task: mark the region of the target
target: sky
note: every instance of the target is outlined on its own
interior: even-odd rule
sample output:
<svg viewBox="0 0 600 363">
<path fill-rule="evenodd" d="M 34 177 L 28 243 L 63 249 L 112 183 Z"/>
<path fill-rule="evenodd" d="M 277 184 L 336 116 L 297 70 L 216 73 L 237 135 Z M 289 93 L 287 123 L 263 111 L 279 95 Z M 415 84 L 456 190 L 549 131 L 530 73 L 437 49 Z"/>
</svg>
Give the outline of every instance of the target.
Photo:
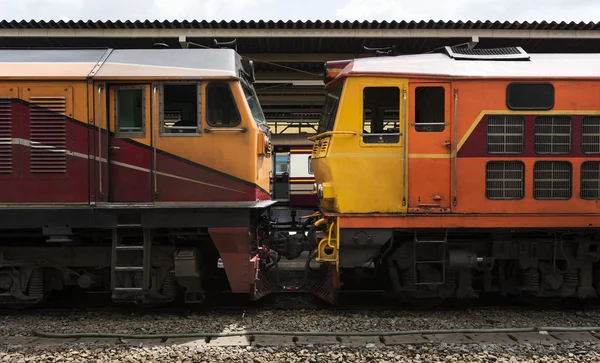
<svg viewBox="0 0 600 363">
<path fill-rule="evenodd" d="M 378 20 L 399 21 L 422 20 L 465 21 L 469 20 L 516 21 L 600 21 L 600 0 L 387 0 L 0 0 L 1 19 L 8 20 L 144 20 L 283 20 Z"/>
</svg>

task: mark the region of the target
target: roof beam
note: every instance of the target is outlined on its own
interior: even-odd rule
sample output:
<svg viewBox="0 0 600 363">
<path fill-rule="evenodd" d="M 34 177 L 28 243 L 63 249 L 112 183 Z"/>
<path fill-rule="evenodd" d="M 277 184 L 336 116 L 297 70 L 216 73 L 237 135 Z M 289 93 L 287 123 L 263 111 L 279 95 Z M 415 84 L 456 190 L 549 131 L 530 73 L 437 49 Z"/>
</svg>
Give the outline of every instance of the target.
<svg viewBox="0 0 600 363">
<path fill-rule="evenodd" d="M 494 29 L 163 29 L 70 29 L 35 29 L 1 28 L 0 37 L 62 37 L 139 38 L 173 38 L 178 39 L 181 35 L 188 39 L 195 38 L 218 38 L 222 37 L 249 38 L 470 38 L 474 36 L 481 38 L 513 38 L 536 39 L 600 39 L 600 30 L 558 30 Z"/>
</svg>

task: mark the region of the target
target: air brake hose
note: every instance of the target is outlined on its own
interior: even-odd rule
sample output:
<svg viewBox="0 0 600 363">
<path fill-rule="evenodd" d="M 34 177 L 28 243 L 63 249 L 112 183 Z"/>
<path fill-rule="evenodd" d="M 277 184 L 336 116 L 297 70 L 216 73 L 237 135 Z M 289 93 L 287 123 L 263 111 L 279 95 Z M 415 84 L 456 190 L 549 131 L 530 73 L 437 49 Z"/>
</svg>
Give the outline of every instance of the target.
<svg viewBox="0 0 600 363">
<path fill-rule="evenodd" d="M 373 336 L 394 336 L 424 334 L 434 334 L 499 333 L 549 332 L 585 332 L 600 331 L 600 327 L 528 327 L 526 328 L 486 328 L 464 329 L 445 329 L 423 330 L 388 331 L 372 332 L 341 332 L 287 331 L 250 331 L 228 332 L 183 333 L 169 334 L 135 334 L 113 333 L 51 333 L 34 330 L 33 335 L 38 337 L 51 338 L 113 338 L 136 339 L 153 339 L 218 337 L 249 336 L 259 335 L 288 336 L 334 336 L 338 337 L 347 336 L 358 336 L 362 337 Z"/>
</svg>

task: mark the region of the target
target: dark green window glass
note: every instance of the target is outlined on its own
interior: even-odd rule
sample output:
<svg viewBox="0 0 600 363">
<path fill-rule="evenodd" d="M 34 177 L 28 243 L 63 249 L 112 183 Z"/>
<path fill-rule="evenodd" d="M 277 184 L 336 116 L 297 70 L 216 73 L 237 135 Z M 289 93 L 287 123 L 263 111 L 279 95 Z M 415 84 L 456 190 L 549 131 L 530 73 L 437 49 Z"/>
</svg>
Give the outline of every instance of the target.
<svg viewBox="0 0 600 363">
<path fill-rule="evenodd" d="M 138 132 L 143 131 L 143 90 L 139 89 L 122 89 L 117 91 L 117 114 L 118 132 Z"/>
</svg>

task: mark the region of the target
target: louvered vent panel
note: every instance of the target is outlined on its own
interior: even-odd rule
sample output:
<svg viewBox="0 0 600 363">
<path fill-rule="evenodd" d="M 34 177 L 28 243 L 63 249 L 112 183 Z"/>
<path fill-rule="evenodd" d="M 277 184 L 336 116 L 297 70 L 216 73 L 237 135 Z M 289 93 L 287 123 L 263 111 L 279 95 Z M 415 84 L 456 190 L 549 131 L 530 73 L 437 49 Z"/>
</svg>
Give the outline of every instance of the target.
<svg viewBox="0 0 600 363">
<path fill-rule="evenodd" d="M 585 116 L 582 120 L 582 152 L 589 154 L 596 154 L 600 153 L 600 116 Z"/>
<path fill-rule="evenodd" d="M 13 170 L 12 136 L 12 103 L 10 99 L 0 98 L 0 174 L 11 174 Z"/>
<path fill-rule="evenodd" d="M 519 154 L 524 152 L 524 146 L 525 120 L 523 116 L 513 115 L 493 115 L 488 117 L 487 126 L 487 147 L 488 153 L 499 154 Z"/>
<path fill-rule="evenodd" d="M 581 199 L 591 199 L 595 200 L 600 199 L 600 162 L 596 161 L 590 161 L 582 163 L 581 168 Z"/>
<path fill-rule="evenodd" d="M 328 139 L 324 139 L 321 144 L 321 152 L 324 153 L 327 151 L 329 141 Z"/>
<path fill-rule="evenodd" d="M 535 118 L 534 145 L 534 149 L 536 153 L 543 154 L 566 154 L 570 153 L 571 149 L 572 122 L 570 116 L 539 116 Z"/>
<path fill-rule="evenodd" d="M 522 199 L 524 195 L 524 164 L 521 162 L 510 162 L 500 161 L 498 162 L 488 162 L 486 169 L 486 197 L 489 199 L 501 200 Z"/>
<path fill-rule="evenodd" d="M 33 104 L 30 109 L 30 138 L 31 142 L 30 165 L 30 169 L 32 173 L 66 173 L 66 101 L 65 97 L 31 97 L 30 99 Z"/>
<path fill-rule="evenodd" d="M 571 199 L 571 192 L 572 168 L 570 162 L 548 161 L 541 161 L 534 164 L 534 199 L 559 200 Z"/>
</svg>

